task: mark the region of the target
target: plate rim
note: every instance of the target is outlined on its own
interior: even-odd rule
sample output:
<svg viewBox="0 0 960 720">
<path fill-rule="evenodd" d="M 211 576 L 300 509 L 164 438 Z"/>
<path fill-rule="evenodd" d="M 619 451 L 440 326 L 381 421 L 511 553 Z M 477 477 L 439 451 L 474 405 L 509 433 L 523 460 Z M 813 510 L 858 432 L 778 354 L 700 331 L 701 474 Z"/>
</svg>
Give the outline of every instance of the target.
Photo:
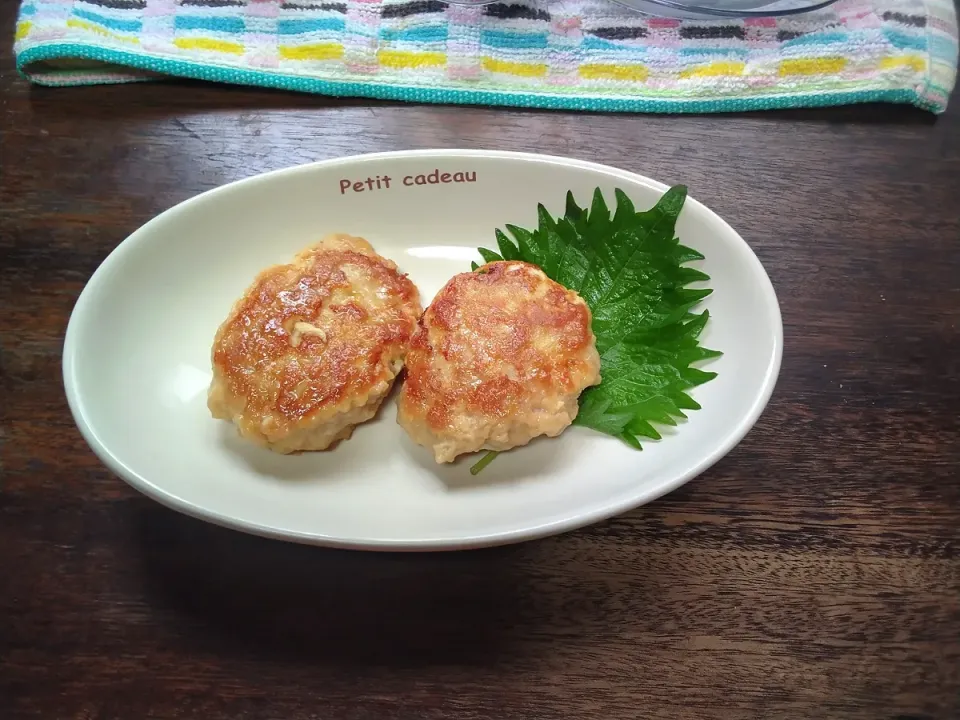
<svg viewBox="0 0 960 720">
<path fill-rule="evenodd" d="M 186 211 L 193 205 L 242 184 L 269 182 L 277 176 L 376 161 L 425 158 L 485 158 L 554 164 L 607 174 L 665 192 L 669 186 L 644 175 L 605 164 L 563 156 L 511 151 L 472 149 L 417 149 L 358 154 L 289 166 L 241 178 L 198 193 L 159 212 L 128 235 L 110 251 L 86 282 L 71 311 L 65 334 L 62 355 L 62 375 L 66 397 L 73 420 L 90 449 L 109 470 L 140 493 L 174 511 L 225 528 L 272 539 L 340 549 L 378 551 L 452 551 L 511 544 L 568 532 L 611 518 L 651 502 L 675 490 L 706 471 L 738 445 L 754 426 L 769 402 L 778 380 L 782 363 L 783 343 L 782 313 L 772 281 L 750 244 L 721 216 L 690 195 L 686 200 L 718 221 L 738 239 L 746 251 L 746 259 L 757 273 L 768 310 L 774 323 L 773 353 L 764 373 L 763 384 L 748 413 L 742 417 L 735 432 L 688 471 L 660 486 L 581 513 L 524 528 L 461 537 L 410 539 L 369 539 L 325 535 L 319 532 L 292 531 L 233 517 L 193 503 L 154 484 L 114 455 L 87 421 L 84 402 L 77 380 L 78 334 L 88 315 L 86 309 L 108 273 L 148 236 L 151 227 L 170 213 Z"/>
</svg>

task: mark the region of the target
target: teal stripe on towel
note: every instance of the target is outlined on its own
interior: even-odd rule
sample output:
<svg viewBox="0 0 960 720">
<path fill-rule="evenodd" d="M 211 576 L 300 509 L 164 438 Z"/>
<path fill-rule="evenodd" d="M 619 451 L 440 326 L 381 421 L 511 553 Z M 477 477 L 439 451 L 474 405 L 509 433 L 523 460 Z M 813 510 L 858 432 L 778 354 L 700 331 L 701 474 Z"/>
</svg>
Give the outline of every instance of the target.
<svg viewBox="0 0 960 720">
<path fill-rule="evenodd" d="M 281 20 L 278 23 L 277 30 L 280 35 L 289 35 L 302 34 L 319 31 L 344 31 L 346 26 L 344 20 L 330 17 L 332 18 L 297 19 Z"/>
<path fill-rule="evenodd" d="M 243 33 L 246 29 L 243 18 L 234 16 L 188 16 L 177 16 L 174 24 L 175 30 L 206 30 L 227 33 Z"/>
<path fill-rule="evenodd" d="M 446 42 L 448 38 L 448 27 L 445 25 L 429 25 L 420 27 L 395 29 L 393 28 L 384 28 L 380 30 L 380 36 L 383 40 L 388 41 L 422 42 L 426 43 L 433 42 Z"/>
<path fill-rule="evenodd" d="M 824 45 L 847 42 L 853 33 L 825 32 L 813 33 L 785 41 L 782 46 L 785 48 L 797 46 Z"/>
<path fill-rule="evenodd" d="M 548 47 L 547 35 L 543 33 L 528 33 L 492 30 L 482 30 L 481 35 L 481 43 L 495 47 L 524 49 L 531 48 L 544 48 Z"/>
<path fill-rule="evenodd" d="M 583 39 L 582 47 L 587 50 L 602 50 L 615 51 L 619 53 L 634 53 L 643 56 L 649 47 L 641 44 L 628 44 L 621 42 L 610 41 L 590 36 Z"/>
<path fill-rule="evenodd" d="M 107 28 L 128 32 L 139 32 L 142 28 L 142 22 L 139 20 L 124 20 L 105 16 L 79 8 L 75 8 L 72 13 L 75 17 L 99 24 Z"/>
<path fill-rule="evenodd" d="M 884 28 L 884 34 L 888 41 L 896 47 L 904 49 L 925 50 L 927 45 L 925 36 L 916 36 L 894 30 L 889 28 Z"/>
</svg>

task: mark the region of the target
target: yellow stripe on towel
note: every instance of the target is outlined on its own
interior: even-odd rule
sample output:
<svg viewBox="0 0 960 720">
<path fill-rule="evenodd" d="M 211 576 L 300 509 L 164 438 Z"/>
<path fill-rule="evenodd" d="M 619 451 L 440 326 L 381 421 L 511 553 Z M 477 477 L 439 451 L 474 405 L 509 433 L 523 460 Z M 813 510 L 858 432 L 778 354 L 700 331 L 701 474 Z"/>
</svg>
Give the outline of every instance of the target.
<svg viewBox="0 0 960 720">
<path fill-rule="evenodd" d="M 436 52 L 417 52 L 394 50 L 380 50 L 377 55 L 380 65 L 387 68 L 396 69 L 411 69 L 429 67 L 442 67 L 447 63 L 446 53 Z"/>
<path fill-rule="evenodd" d="M 322 43 L 293 46 L 279 46 L 278 50 L 280 58 L 291 60 L 337 60 L 342 58 L 344 54 L 344 46 L 338 43 L 329 42 L 327 43 Z"/>
<path fill-rule="evenodd" d="M 892 69 L 900 67 L 909 67 L 916 71 L 921 72 L 926 69 L 926 61 L 922 56 L 916 55 L 907 55 L 898 57 L 887 57 L 881 59 L 879 67 L 884 70 Z"/>
<path fill-rule="evenodd" d="M 523 77 L 544 77 L 547 73 L 547 65 L 540 63 L 528 63 L 505 61 L 489 57 L 483 57 L 481 63 L 484 70 L 491 72 L 503 73 Z"/>
<path fill-rule="evenodd" d="M 680 78 L 710 77 L 737 76 L 741 76 L 745 68 L 745 63 L 733 61 L 717 61 L 706 65 L 687 70 L 681 71 Z"/>
<path fill-rule="evenodd" d="M 614 80 L 638 82 L 644 82 L 649 77 L 649 70 L 643 65 L 588 64 L 580 66 L 579 74 L 583 79 L 600 80 Z"/>
<path fill-rule="evenodd" d="M 204 50 L 230 54 L 240 55 L 244 53 L 244 46 L 238 43 L 219 40 L 214 38 L 198 37 L 184 37 L 175 39 L 173 44 L 180 49 L 191 50 Z"/>
<path fill-rule="evenodd" d="M 139 38 L 138 37 L 119 34 L 108 30 L 97 24 L 77 19 L 72 18 L 67 20 L 66 25 L 71 28 L 80 29 L 123 42 L 134 44 L 139 44 Z"/>
<path fill-rule="evenodd" d="M 32 23 L 28 21 L 23 21 L 18 24 L 16 28 L 15 35 L 15 42 L 27 37 L 32 27 Z"/>
<path fill-rule="evenodd" d="M 819 57 L 821 58 L 795 59 L 784 60 L 779 64 L 779 76 L 798 75 L 812 75 L 836 73 L 842 71 L 847 65 L 847 59 L 842 57 Z"/>
</svg>

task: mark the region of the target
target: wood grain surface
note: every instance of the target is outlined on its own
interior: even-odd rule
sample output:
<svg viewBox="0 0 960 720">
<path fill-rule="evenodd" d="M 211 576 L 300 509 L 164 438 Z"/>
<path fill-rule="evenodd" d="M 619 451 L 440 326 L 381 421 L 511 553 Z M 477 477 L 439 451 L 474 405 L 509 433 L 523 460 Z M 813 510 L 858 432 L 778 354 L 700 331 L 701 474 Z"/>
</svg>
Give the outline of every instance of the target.
<svg viewBox="0 0 960 720">
<path fill-rule="evenodd" d="M 907 107 L 873 106 L 739 116 L 673 117 L 595 115 L 357 102 L 182 82 L 53 90 L 30 87 L 16 75 L 7 44 L 0 63 L 0 719 L 417 720 L 830 718 L 958 720 L 960 711 L 960 100 L 941 118 Z M 71 308 L 91 272 L 123 238 L 155 214 L 201 191 L 264 171 L 357 152 L 432 147 L 542 151 L 609 163 L 669 182 L 681 182 L 734 225 L 761 258 L 779 294 L 785 326 L 785 352 L 779 388 L 754 431 L 713 469 L 661 500 L 605 523 L 547 540 L 498 549 L 442 555 L 384 555 L 330 551 L 262 540 L 187 519 L 139 495 L 103 467 L 84 444 L 68 413 L 60 377 L 62 338 Z M 15 2 L 3 0 L 0 33 L 10 38 Z"/>
</svg>

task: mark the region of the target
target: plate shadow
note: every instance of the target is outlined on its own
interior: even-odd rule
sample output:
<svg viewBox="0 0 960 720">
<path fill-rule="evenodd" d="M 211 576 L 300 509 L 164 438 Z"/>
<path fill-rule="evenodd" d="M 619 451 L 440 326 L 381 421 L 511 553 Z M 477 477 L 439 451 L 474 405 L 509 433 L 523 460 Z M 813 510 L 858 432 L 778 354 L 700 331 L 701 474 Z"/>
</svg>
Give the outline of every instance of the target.
<svg viewBox="0 0 960 720">
<path fill-rule="evenodd" d="M 531 573 L 541 553 L 551 552 L 550 541 L 457 553 L 379 553 L 333 550 L 269 540 L 210 525 L 146 501 L 132 505 L 132 532 L 142 577 L 142 591 L 164 620 L 175 625 L 168 636 L 188 645 L 189 651 L 219 654 L 254 654 L 292 663 L 328 666 L 360 666 L 419 667 L 445 664 L 488 665 L 507 654 L 530 653 L 529 634 L 557 622 L 555 600 L 546 590 L 543 577 Z M 567 637 L 578 635 L 566 616 Z M 590 614 L 605 612 L 602 607 L 589 605 Z M 565 578 L 562 585 L 578 582 L 575 578 Z"/>
</svg>

